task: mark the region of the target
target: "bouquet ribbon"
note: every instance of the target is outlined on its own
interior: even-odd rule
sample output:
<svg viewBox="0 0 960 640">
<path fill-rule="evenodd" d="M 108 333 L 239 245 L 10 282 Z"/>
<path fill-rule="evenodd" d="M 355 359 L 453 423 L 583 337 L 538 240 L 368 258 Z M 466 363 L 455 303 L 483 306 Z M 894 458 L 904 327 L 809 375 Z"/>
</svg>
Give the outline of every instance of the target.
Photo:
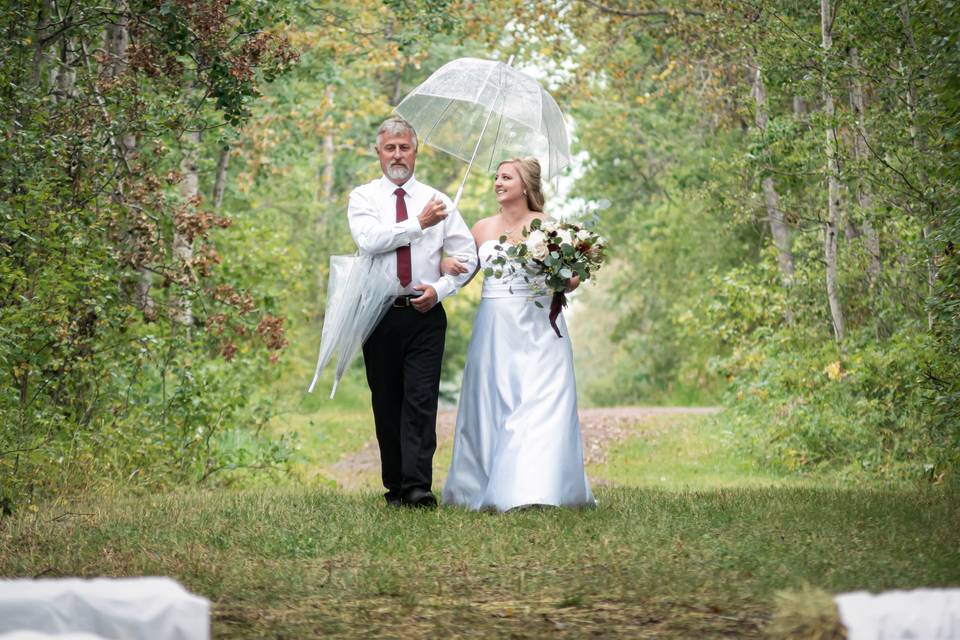
<svg viewBox="0 0 960 640">
<path fill-rule="evenodd" d="M 549 315 L 550 323 L 559 339 L 563 337 L 560 332 L 556 321 L 563 307 L 565 307 L 567 303 L 566 297 L 564 292 L 560 291 L 554 293 L 552 298 Z"/>
</svg>

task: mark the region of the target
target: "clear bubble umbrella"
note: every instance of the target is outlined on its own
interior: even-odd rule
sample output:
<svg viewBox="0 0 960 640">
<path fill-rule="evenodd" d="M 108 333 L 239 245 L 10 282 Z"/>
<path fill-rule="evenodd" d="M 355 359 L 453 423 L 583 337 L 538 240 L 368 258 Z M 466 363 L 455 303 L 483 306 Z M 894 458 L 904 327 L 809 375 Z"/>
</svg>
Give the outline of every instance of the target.
<svg viewBox="0 0 960 640">
<path fill-rule="evenodd" d="M 571 163 L 568 135 L 562 113 L 553 98 L 535 79 L 513 68 L 511 58 L 507 63 L 473 58 L 456 59 L 444 65 L 406 96 L 394 111 L 413 125 L 422 143 L 435 147 L 469 164 L 454 200 L 455 207 L 459 202 L 467 176 L 474 165 L 489 173 L 502 161 L 511 157 L 532 155 L 539 160 L 544 177 L 549 179 L 557 175 Z"/>
<path fill-rule="evenodd" d="M 366 255 L 336 255 L 330 257 L 330 268 L 327 292 L 327 303 L 321 337 L 321 344 L 314 376 L 308 390 L 311 394 L 322 371 L 336 354 L 337 362 L 330 398 L 334 397 L 340 379 L 370 334 L 380 321 L 399 292 L 399 284 L 396 278 L 376 267 L 373 257 Z"/>
</svg>

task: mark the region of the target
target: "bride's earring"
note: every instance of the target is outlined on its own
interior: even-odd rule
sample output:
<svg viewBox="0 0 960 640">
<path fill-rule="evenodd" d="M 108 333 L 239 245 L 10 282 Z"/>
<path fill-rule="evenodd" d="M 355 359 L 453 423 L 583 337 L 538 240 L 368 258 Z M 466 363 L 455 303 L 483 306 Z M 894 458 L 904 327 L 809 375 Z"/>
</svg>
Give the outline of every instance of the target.
<svg viewBox="0 0 960 640">
<path fill-rule="evenodd" d="M 522 194 L 525 195 L 527 194 L 526 190 L 523 190 Z"/>
</svg>

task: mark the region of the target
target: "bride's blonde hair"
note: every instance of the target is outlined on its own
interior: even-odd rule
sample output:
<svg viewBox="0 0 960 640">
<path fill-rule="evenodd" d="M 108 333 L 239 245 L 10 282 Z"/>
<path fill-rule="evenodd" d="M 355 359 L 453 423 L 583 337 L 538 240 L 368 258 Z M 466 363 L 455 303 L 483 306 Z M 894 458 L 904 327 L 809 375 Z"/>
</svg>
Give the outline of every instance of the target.
<svg viewBox="0 0 960 640">
<path fill-rule="evenodd" d="M 545 199 L 542 189 L 540 164 L 535 157 L 516 157 L 499 162 L 497 170 L 504 164 L 512 164 L 517 170 L 526 193 L 527 206 L 530 211 L 543 212 Z"/>
</svg>

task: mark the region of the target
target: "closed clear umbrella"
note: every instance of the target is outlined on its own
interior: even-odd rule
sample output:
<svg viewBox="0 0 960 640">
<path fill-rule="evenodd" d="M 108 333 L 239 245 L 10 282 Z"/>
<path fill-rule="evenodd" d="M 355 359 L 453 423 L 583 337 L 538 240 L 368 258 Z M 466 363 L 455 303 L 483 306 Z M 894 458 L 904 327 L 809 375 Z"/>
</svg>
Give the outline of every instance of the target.
<svg viewBox="0 0 960 640">
<path fill-rule="evenodd" d="M 321 344 L 314 376 L 308 390 L 311 394 L 322 371 L 336 353 L 337 363 L 330 399 L 334 397 L 339 381 L 367 338 L 380 321 L 399 292 L 397 279 L 376 267 L 373 257 L 366 255 L 340 255 L 330 257 L 330 269 L 327 292 L 327 304 L 321 337 Z"/>
<path fill-rule="evenodd" d="M 539 160 L 543 173 L 548 179 L 557 175 L 570 164 L 569 141 L 563 115 L 552 97 L 535 79 L 511 67 L 512 57 L 508 63 L 472 58 L 460 58 L 445 64 L 406 96 L 395 109 L 396 113 L 411 123 L 423 143 L 433 146 L 469 164 L 454 200 L 454 206 L 458 205 L 470 167 L 477 165 L 489 173 L 501 161 L 510 157 L 532 155 Z"/>
</svg>

